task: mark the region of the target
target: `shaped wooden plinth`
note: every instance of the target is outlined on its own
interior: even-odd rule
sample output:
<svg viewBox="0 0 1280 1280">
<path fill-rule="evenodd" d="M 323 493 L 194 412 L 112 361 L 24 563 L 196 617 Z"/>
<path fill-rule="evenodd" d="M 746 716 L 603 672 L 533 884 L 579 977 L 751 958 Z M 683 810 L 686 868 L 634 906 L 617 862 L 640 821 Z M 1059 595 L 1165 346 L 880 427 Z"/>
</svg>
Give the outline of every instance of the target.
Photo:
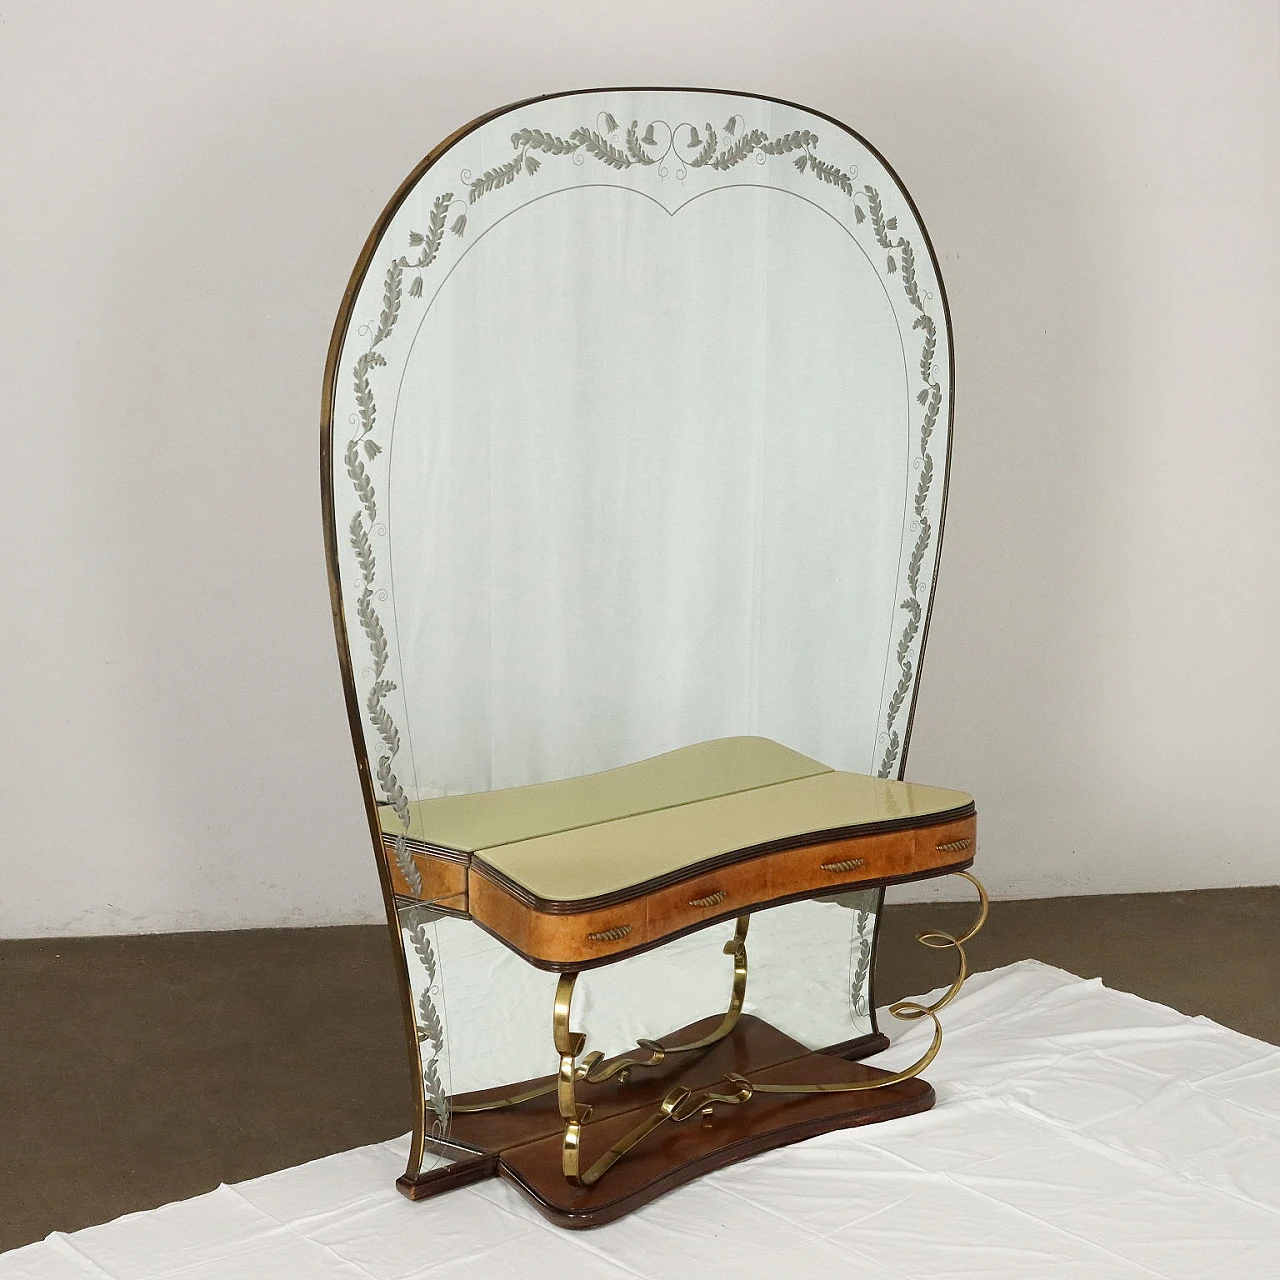
<svg viewBox="0 0 1280 1280">
<path fill-rule="evenodd" d="M 757 1094 L 741 1105 L 716 1105 L 709 1121 L 698 1115 L 680 1123 L 666 1122 L 589 1188 L 569 1183 L 561 1169 L 562 1124 L 553 1094 L 498 1111 L 454 1114 L 450 1139 L 485 1149 L 472 1158 L 397 1184 L 412 1199 L 425 1198 L 462 1184 L 497 1175 L 512 1183 L 549 1220 L 569 1228 L 587 1228 L 613 1221 L 700 1175 L 770 1149 L 837 1129 L 879 1122 L 930 1109 L 935 1099 L 931 1086 L 918 1079 L 861 1092 L 797 1095 Z M 728 1038 L 697 1054 L 674 1055 L 658 1067 L 635 1073 L 629 1083 L 580 1084 L 577 1099 L 593 1106 L 591 1122 L 583 1128 L 583 1168 L 655 1109 L 669 1090 L 680 1084 L 696 1092 L 721 1087 L 725 1074 L 733 1071 L 757 1083 L 834 1083 L 871 1081 L 890 1074 L 826 1052 L 812 1052 L 761 1020 L 746 1014 Z M 675 1042 L 710 1031 L 716 1020 L 708 1019 L 672 1035 Z M 458 1103 L 483 1101 L 485 1093 L 456 1098 Z M 520 1085 L 489 1093 L 516 1092 Z"/>
</svg>

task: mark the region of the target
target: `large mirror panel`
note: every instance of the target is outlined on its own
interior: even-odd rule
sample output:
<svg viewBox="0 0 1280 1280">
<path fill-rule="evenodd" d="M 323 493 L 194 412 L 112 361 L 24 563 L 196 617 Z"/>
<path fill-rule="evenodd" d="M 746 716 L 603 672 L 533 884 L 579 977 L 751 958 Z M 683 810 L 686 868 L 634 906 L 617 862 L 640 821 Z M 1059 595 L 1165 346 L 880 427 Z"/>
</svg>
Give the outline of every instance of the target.
<svg viewBox="0 0 1280 1280">
<path fill-rule="evenodd" d="M 905 492 L 911 484 L 908 383 L 902 341 L 884 284 L 853 237 L 825 211 L 789 192 L 746 184 L 709 192 L 668 211 L 647 193 L 592 184 L 538 197 L 477 237 L 425 306 L 397 387 L 388 436 L 387 548 L 409 749 L 399 780 L 413 798 L 548 781 L 621 765 L 700 740 L 759 733 L 815 756 L 870 764 L 894 626 Z"/>
<path fill-rule="evenodd" d="M 470 917 L 466 868 L 492 832 L 546 812 L 536 793 L 507 793 L 626 766 L 700 743 L 749 756 L 891 778 L 901 776 L 939 547 L 951 414 L 950 335 L 934 258 L 909 198 L 877 153 L 841 124 L 787 103 L 714 92 L 637 90 L 574 94 L 522 104 L 479 122 L 429 158 L 388 207 L 357 268 L 335 334 L 326 386 L 325 489 L 336 612 L 351 719 L 405 973 L 410 1034 L 423 1108 L 409 1177 L 465 1159 L 468 1099 L 557 1071 L 547 1020 L 558 976 Z M 751 970 L 742 1008 L 809 1049 L 874 1039 L 870 973 L 879 887 L 756 910 L 745 939 Z M 728 916 L 648 951 L 583 973 L 574 999 L 593 1049 L 610 1056 L 671 1036 L 726 1007 L 742 957 L 741 924 Z M 720 794 L 714 758 L 708 772 L 683 779 L 690 799 Z"/>
</svg>

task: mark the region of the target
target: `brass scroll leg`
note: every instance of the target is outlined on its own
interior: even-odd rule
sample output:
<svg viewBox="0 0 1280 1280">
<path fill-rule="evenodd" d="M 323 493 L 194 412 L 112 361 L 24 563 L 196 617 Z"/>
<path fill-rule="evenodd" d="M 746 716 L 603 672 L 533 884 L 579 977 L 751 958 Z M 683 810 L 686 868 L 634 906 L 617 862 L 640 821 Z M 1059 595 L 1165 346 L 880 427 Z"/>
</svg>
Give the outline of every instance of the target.
<svg viewBox="0 0 1280 1280">
<path fill-rule="evenodd" d="M 558 983 L 554 1011 L 554 1038 L 561 1060 L 558 1082 L 558 1099 L 560 1114 L 566 1125 L 562 1145 L 562 1171 L 569 1182 L 579 1186 L 592 1186 L 623 1156 L 656 1129 L 669 1120 L 679 1123 L 717 1102 L 734 1104 L 746 1101 L 752 1094 L 752 1084 L 738 1078 L 732 1081 L 733 1093 L 704 1092 L 695 1094 L 683 1087 L 675 1087 L 664 1098 L 658 1109 L 617 1141 L 583 1173 L 580 1168 L 581 1133 L 591 1114 L 591 1107 L 576 1102 L 574 1085 L 579 1073 L 575 1060 L 585 1044 L 585 1035 L 571 1030 L 569 1023 L 572 996 L 578 974 L 563 974 Z"/>
<path fill-rule="evenodd" d="M 592 1186 L 625 1154 L 666 1121 L 680 1123 L 699 1113 L 705 1115 L 714 1104 L 741 1104 L 756 1094 L 796 1095 L 871 1091 L 907 1081 L 919 1075 L 936 1057 L 944 1036 L 937 1013 L 956 997 L 969 973 L 965 944 L 983 927 L 989 913 L 989 899 L 981 883 L 968 871 L 958 873 L 975 887 L 979 896 L 979 914 L 972 927 L 957 937 L 936 929 L 919 933 L 919 942 L 934 949 L 954 948 L 958 954 L 958 975 L 940 998 L 928 1005 L 915 1001 L 900 1001 L 890 1006 L 890 1012 L 902 1021 L 930 1017 L 935 1029 L 930 1047 L 915 1063 L 901 1071 L 862 1081 L 823 1083 L 754 1083 L 733 1072 L 724 1078 L 731 1092 L 703 1092 L 696 1094 L 681 1086 L 670 1090 L 657 1110 L 620 1138 L 584 1172 L 580 1168 L 581 1129 L 590 1117 L 590 1108 L 576 1103 L 574 1088 L 577 1079 L 604 1080 L 634 1065 L 655 1065 L 664 1054 L 704 1047 L 727 1035 L 740 1017 L 746 981 L 745 916 L 740 922 L 733 942 L 724 949 L 735 957 L 735 983 L 729 1009 L 714 1033 L 690 1044 L 664 1049 L 655 1042 L 638 1041 L 654 1055 L 652 1063 L 619 1062 L 593 1077 L 590 1056 L 581 1067 L 575 1061 L 585 1044 L 585 1036 L 570 1029 L 570 1007 L 577 974 L 563 974 L 557 988 L 554 1017 L 555 1044 L 561 1058 L 557 1087 L 560 1113 L 566 1125 L 562 1146 L 562 1167 L 565 1177 L 576 1186 Z"/>
<path fill-rule="evenodd" d="M 665 1047 L 652 1040 L 637 1040 L 638 1045 L 651 1053 L 648 1061 L 623 1058 L 598 1071 L 594 1069 L 601 1055 L 590 1054 L 580 1066 L 576 1060 L 585 1046 L 585 1035 L 570 1028 L 571 1001 L 578 974 L 564 973 L 558 982 L 553 1015 L 554 1044 L 561 1058 L 556 1088 L 560 1115 L 566 1124 L 562 1147 L 562 1169 L 567 1179 L 576 1185 L 592 1185 L 625 1154 L 666 1121 L 682 1122 L 717 1103 L 736 1104 L 748 1100 L 753 1088 L 746 1080 L 734 1079 L 731 1093 L 704 1092 L 695 1095 L 682 1086 L 670 1090 L 657 1110 L 627 1133 L 584 1172 L 580 1170 L 581 1130 L 590 1118 L 591 1107 L 576 1102 L 575 1085 L 580 1078 L 596 1084 L 616 1076 L 624 1082 L 633 1067 L 655 1067 L 669 1054 L 688 1052 L 708 1047 L 727 1037 L 739 1021 L 744 1004 L 748 965 L 745 941 L 750 917 L 739 917 L 734 936 L 723 949 L 734 961 L 734 977 L 729 1007 L 717 1027 L 709 1034 L 687 1044 Z"/>
<path fill-rule="evenodd" d="M 737 919 L 734 935 L 723 947 L 723 953 L 733 958 L 733 983 L 728 1007 L 720 1023 L 707 1035 L 688 1043 L 676 1045 L 665 1045 L 649 1039 L 639 1039 L 636 1044 L 650 1053 L 649 1060 L 620 1059 L 601 1069 L 596 1069 L 595 1065 L 600 1059 L 600 1054 L 578 1075 L 591 1083 L 599 1083 L 614 1077 L 625 1083 L 634 1067 L 657 1067 L 668 1055 L 697 1051 L 711 1046 L 728 1036 L 740 1020 L 744 1004 L 748 972 L 746 938 L 751 917 L 744 915 Z"/>
<path fill-rule="evenodd" d="M 979 897 L 979 914 L 974 924 L 958 938 L 939 930 L 927 930 L 917 935 L 917 940 L 926 946 L 936 949 L 954 948 L 958 953 L 958 970 L 956 978 L 946 992 L 932 1004 L 924 1005 L 915 1001 L 900 1001 L 888 1007 L 890 1013 L 902 1020 L 916 1020 L 928 1016 L 934 1023 L 933 1041 L 920 1059 L 902 1071 L 870 1081 L 808 1084 L 755 1084 L 755 1093 L 799 1094 L 867 1091 L 903 1082 L 919 1075 L 935 1058 L 942 1044 L 943 1032 L 937 1014 L 956 997 L 968 976 L 967 956 L 963 946 L 985 925 L 989 910 L 989 898 L 982 884 L 968 871 L 954 873 L 968 880 L 977 890 Z M 730 1076 L 736 1084 L 739 1077 Z"/>
<path fill-rule="evenodd" d="M 591 1106 L 576 1103 L 575 1086 L 578 1071 L 576 1059 L 585 1046 L 585 1035 L 570 1028 L 571 1003 L 578 973 L 563 973 L 558 980 L 553 1011 L 553 1039 L 560 1060 L 556 1089 L 559 1112 L 566 1125 L 562 1147 L 562 1167 L 566 1177 L 577 1182 L 581 1128 L 591 1117 Z"/>
<path fill-rule="evenodd" d="M 734 935 L 724 946 L 724 953 L 733 959 L 733 984 L 728 1008 L 719 1025 L 708 1035 L 687 1044 L 668 1046 L 644 1038 L 636 1043 L 650 1054 L 646 1060 L 629 1057 L 620 1058 L 603 1067 L 598 1066 L 604 1056 L 598 1052 L 587 1054 L 574 1068 L 574 1080 L 597 1084 L 615 1078 L 626 1084 L 634 1068 L 650 1068 L 659 1065 L 670 1054 L 689 1052 L 709 1047 L 729 1035 L 737 1024 L 743 1009 L 748 971 L 746 940 L 750 917 L 745 915 L 737 919 Z M 471 1113 L 497 1110 L 522 1103 L 560 1090 L 563 1086 L 559 1080 L 551 1085 L 540 1084 L 519 1092 L 482 1103 L 452 1104 L 454 1113 Z M 559 1011 L 563 988 L 563 977 L 557 989 L 556 1007 Z M 570 982 L 565 1000 L 572 1000 L 572 986 Z M 576 975 L 565 975 L 576 980 Z"/>
</svg>

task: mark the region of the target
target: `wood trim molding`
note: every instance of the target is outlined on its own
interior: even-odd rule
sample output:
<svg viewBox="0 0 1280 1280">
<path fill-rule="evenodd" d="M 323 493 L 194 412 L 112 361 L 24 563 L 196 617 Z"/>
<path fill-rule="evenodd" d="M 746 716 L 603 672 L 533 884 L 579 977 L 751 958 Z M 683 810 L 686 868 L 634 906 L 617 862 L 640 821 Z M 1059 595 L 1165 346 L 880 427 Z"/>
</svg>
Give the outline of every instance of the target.
<svg viewBox="0 0 1280 1280">
<path fill-rule="evenodd" d="M 473 919 L 536 967 L 553 971 L 583 970 L 629 956 L 752 910 L 842 892 L 948 874 L 972 865 L 977 814 L 940 824 L 834 842 L 803 845 L 735 863 L 711 873 L 691 876 L 661 889 L 606 906 L 577 911 L 543 911 L 517 898 L 483 866 L 473 862 L 468 881 L 468 908 Z M 968 841 L 963 851 L 952 851 L 956 842 Z M 715 899 L 715 906 L 696 905 Z"/>
<path fill-rule="evenodd" d="M 863 842 L 882 836 L 909 836 L 914 847 L 914 831 L 932 832 L 950 828 L 977 815 L 973 802 L 956 809 L 914 818 L 806 833 L 734 850 L 627 887 L 623 890 L 571 901 L 555 900 L 538 897 L 485 861 L 483 851 L 473 855 L 471 865 L 517 900 L 544 914 L 572 914 L 619 905 L 634 899 L 646 897 L 668 886 L 689 884 L 706 873 L 729 868 L 795 849 L 828 848 L 834 851 L 848 847 L 848 853 L 831 852 L 831 860 L 860 856 Z M 956 838 L 939 836 L 941 842 Z M 951 851 L 934 849 L 934 853 Z"/>
</svg>

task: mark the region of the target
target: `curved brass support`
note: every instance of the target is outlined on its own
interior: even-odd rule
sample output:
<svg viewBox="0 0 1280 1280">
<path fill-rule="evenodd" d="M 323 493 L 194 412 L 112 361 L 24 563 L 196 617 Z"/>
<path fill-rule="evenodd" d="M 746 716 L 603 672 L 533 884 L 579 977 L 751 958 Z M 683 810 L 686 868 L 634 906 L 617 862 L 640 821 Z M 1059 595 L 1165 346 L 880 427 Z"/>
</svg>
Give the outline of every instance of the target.
<svg viewBox="0 0 1280 1280">
<path fill-rule="evenodd" d="M 728 1010 L 716 1028 L 706 1036 L 684 1045 L 665 1047 L 651 1040 L 638 1040 L 639 1046 L 650 1051 L 650 1061 L 623 1059 L 592 1075 L 592 1066 L 601 1059 L 598 1054 L 590 1055 L 580 1066 L 575 1060 L 585 1045 L 585 1034 L 571 1031 L 570 1021 L 572 997 L 578 974 L 562 974 L 557 986 L 553 1018 L 554 1044 L 562 1059 L 556 1085 L 560 1115 L 567 1122 L 562 1143 L 562 1169 L 567 1179 L 577 1185 L 591 1186 L 619 1159 L 668 1119 L 680 1122 L 718 1102 L 731 1105 L 748 1100 L 753 1087 L 743 1079 L 732 1080 L 732 1093 L 705 1092 L 694 1094 L 680 1085 L 668 1093 L 658 1109 L 612 1145 L 584 1174 L 580 1169 L 581 1130 L 590 1118 L 591 1107 L 576 1103 L 575 1083 L 582 1078 L 593 1084 L 617 1076 L 624 1081 L 634 1066 L 655 1066 L 672 1053 L 683 1053 L 707 1047 L 726 1037 L 738 1022 L 744 1005 L 747 974 L 746 936 L 750 917 L 739 917 L 734 936 L 723 949 L 734 961 L 734 981 Z"/>
<path fill-rule="evenodd" d="M 958 938 L 939 930 L 930 930 L 919 933 L 916 940 L 933 949 L 955 948 L 959 957 L 958 974 L 948 990 L 937 1000 L 928 1006 L 915 1001 L 901 1001 L 889 1006 L 890 1013 L 901 1020 L 916 1020 L 927 1017 L 933 1021 L 934 1033 L 930 1046 L 916 1062 L 901 1071 L 869 1081 L 807 1084 L 755 1084 L 755 1092 L 782 1094 L 841 1093 L 868 1091 L 903 1082 L 919 1075 L 934 1059 L 942 1045 L 943 1033 L 937 1013 L 956 997 L 968 976 L 968 963 L 964 946 L 985 924 L 989 911 L 989 898 L 982 884 L 968 871 L 954 873 L 968 880 L 977 890 L 979 897 L 979 914 L 974 924 Z M 738 1080 L 742 1077 L 729 1076 L 729 1080 Z"/>
<path fill-rule="evenodd" d="M 644 1068 L 657 1066 L 670 1055 L 695 1051 L 711 1046 L 730 1034 L 739 1020 L 744 1006 L 748 969 L 748 961 L 745 943 L 751 917 L 744 915 L 737 919 L 734 937 L 724 944 L 723 953 L 734 959 L 733 982 L 729 1005 L 719 1025 L 707 1035 L 686 1044 L 667 1046 L 649 1039 L 637 1039 L 637 1046 L 650 1052 L 649 1060 L 621 1059 L 600 1071 L 587 1071 L 583 1077 L 590 1083 L 599 1083 L 617 1076 L 624 1083 L 634 1067 Z"/>
<path fill-rule="evenodd" d="M 750 917 L 739 917 L 734 935 L 723 949 L 734 960 L 734 980 L 729 1006 L 717 1027 L 707 1035 L 686 1044 L 667 1046 L 643 1038 L 636 1043 L 650 1053 L 648 1060 L 623 1058 L 601 1068 L 602 1055 L 596 1051 L 578 1060 L 586 1045 L 585 1034 L 571 1030 L 571 1006 L 578 973 L 562 973 L 557 984 L 553 1016 L 553 1036 L 560 1063 L 556 1081 L 486 1104 L 454 1107 L 457 1112 L 492 1110 L 556 1092 L 559 1112 L 565 1124 L 562 1146 L 562 1172 L 572 1184 L 589 1187 L 598 1181 L 615 1163 L 667 1121 L 681 1123 L 700 1113 L 708 1120 L 715 1104 L 740 1105 L 758 1093 L 788 1095 L 865 1092 L 898 1084 L 918 1076 L 933 1061 L 942 1046 L 943 1032 L 937 1014 L 957 996 L 969 973 L 965 945 L 984 926 L 989 912 L 989 898 L 983 886 L 969 871 L 957 872 L 974 886 L 979 896 L 979 913 L 971 928 L 957 937 L 940 930 L 921 931 L 916 940 L 933 949 L 954 948 L 958 954 L 958 974 L 943 995 L 929 1005 L 907 1000 L 892 1004 L 889 1011 L 900 1020 L 932 1019 L 934 1030 L 930 1046 L 917 1061 L 901 1071 L 862 1081 L 822 1083 L 755 1083 L 734 1072 L 725 1077 L 728 1092 L 707 1090 L 695 1093 L 680 1085 L 670 1090 L 656 1110 L 623 1135 L 584 1172 L 581 1168 L 581 1131 L 590 1119 L 592 1107 L 576 1102 L 576 1084 L 581 1081 L 595 1084 L 614 1078 L 624 1083 L 633 1068 L 658 1066 L 668 1055 L 706 1048 L 729 1035 L 739 1021 L 744 1005 L 748 965 L 745 941 Z"/>
<path fill-rule="evenodd" d="M 824 1083 L 754 1083 L 734 1072 L 724 1078 L 729 1091 L 707 1090 L 695 1093 L 679 1085 L 667 1093 L 659 1107 L 611 1145 L 585 1172 L 581 1168 L 581 1133 L 591 1116 L 591 1106 L 576 1102 L 577 1082 L 600 1083 L 614 1077 L 625 1083 L 633 1068 L 658 1066 L 668 1055 L 703 1049 L 728 1036 L 739 1021 L 744 1005 L 748 965 L 745 941 L 750 917 L 739 917 L 733 938 L 723 948 L 734 960 L 734 980 L 729 1006 L 717 1027 L 709 1034 L 687 1044 L 667 1046 L 651 1040 L 637 1040 L 639 1047 L 649 1052 L 649 1059 L 622 1058 L 600 1069 L 601 1055 L 596 1051 L 577 1061 L 586 1044 L 585 1034 L 571 1030 L 571 1005 L 578 974 L 562 973 L 557 984 L 553 1017 L 553 1034 L 560 1065 L 555 1083 L 485 1104 L 455 1110 L 492 1110 L 556 1091 L 559 1111 L 566 1125 L 562 1141 L 562 1171 L 573 1185 L 592 1186 L 620 1159 L 667 1121 L 681 1123 L 700 1113 L 708 1122 L 714 1105 L 740 1105 L 758 1093 L 788 1095 L 865 1092 L 912 1080 L 931 1064 L 942 1046 L 943 1031 L 937 1013 L 955 998 L 969 974 L 965 944 L 985 925 L 989 910 L 989 897 L 978 879 L 967 871 L 958 873 L 977 889 L 980 910 L 974 924 L 958 937 L 939 930 L 926 930 L 917 935 L 918 942 L 933 949 L 954 948 L 958 954 L 958 972 L 950 987 L 931 1005 L 909 1000 L 890 1005 L 890 1012 L 902 1021 L 930 1017 L 935 1028 L 928 1050 L 914 1063 L 901 1071 L 864 1081 Z"/>
<path fill-rule="evenodd" d="M 566 1123 L 562 1146 L 562 1167 L 566 1177 L 574 1178 L 577 1172 L 581 1130 L 591 1117 L 591 1106 L 576 1102 L 575 1084 L 579 1074 L 576 1058 L 585 1046 L 585 1034 L 570 1030 L 570 1018 L 572 997 L 578 976 L 577 972 L 561 974 L 557 984 L 553 1014 L 553 1036 L 555 1048 L 560 1055 L 560 1064 L 555 1088 L 559 1112 Z"/>
<path fill-rule="evenodd" d="M 571 1031 L 569 1024 L 572 997 L 578 976 L 577 972 L 561 974 L 557 984 L 553 1014 L 553 1037 L 556 1050 L 560 1056 L 560 1065 L 555 1087 L 560 1114 L 567 1120 L 579 1119 L 583 1124 L 587 1118 L 588 1108 L 576 1105 L 575 1087 L 578 1071 L 576 1059 L 585 1047 L 585 1033 Z"/>
<path fill-rule="evenodd" d="M 574 1080 L 597 1084 L 616 1078 L 625 1084 L 634 1068 L 649 1068 L 659 1066 L 668 1055 L 689 1052 L 709 1047 L 728 1036 L 737 1024 L 743 1010 L 748 972 L 748 962 L 745 942 L 751 917 L 744 915 L 737 919 L 734 936 L 723 947 L 724 954 L 731 956 L 734 962 L 732 992 L 727 1010 L 719 1025 L 708 1035 L 687 1044 L 668 1046 L 646 1039 L 637 1040 L 637 1045 L 649 1052 L 649 1059 L 620 1058 L 597 1070 L 604 1056 L 598 1052 L 589 1053 L 574 1068 Z M 484 1103 L 453 1104 L 452 1111 L 459 1114 L 492 1111 L 515 1105 L 559 1091 L 566 1087 L 559 1076 L 556 1082 L 549 1085 L 543 1084 Z M 568 1010 L 577 976 L 573 973 L 560 975 L 555 1000 L 556 1035 L 568 1038 Z M 580 1035 L 578 1047 L 570 1056 L 576 1059 L 585 1044 L 585 1037 Z M 555 1046 L 562 1056 L 561 1077 L 564 1071 L 564 1053 L 558 1038 Z M 563 1027 L 560 1021 L 563 1004 Z"/>
<path fill-rule="evenodd" d="M 705 1091 L 694 1093 L 684 1087 L 676 1087 L 665 1096 L 658 1110 L 647 1117 L 617 1141 L 584 1173 L 579 1171 L 579 1149 L 580 1125 L 570 1125 L 572 1137 L 567 1128 L 563 1149 L 562 1167 L 567 1178 L 576 1185 L 590 1186 L 596 1183 L 617 1161 L 668 1120 L 678 1123 L 705 1112 L 716 1103 L 735 1105 L 749 1100 L 754 1091 L 751 1083 L 740 1077 L 725 1077 L 735 1090 L 731 1093 Z"/>
</svg>

